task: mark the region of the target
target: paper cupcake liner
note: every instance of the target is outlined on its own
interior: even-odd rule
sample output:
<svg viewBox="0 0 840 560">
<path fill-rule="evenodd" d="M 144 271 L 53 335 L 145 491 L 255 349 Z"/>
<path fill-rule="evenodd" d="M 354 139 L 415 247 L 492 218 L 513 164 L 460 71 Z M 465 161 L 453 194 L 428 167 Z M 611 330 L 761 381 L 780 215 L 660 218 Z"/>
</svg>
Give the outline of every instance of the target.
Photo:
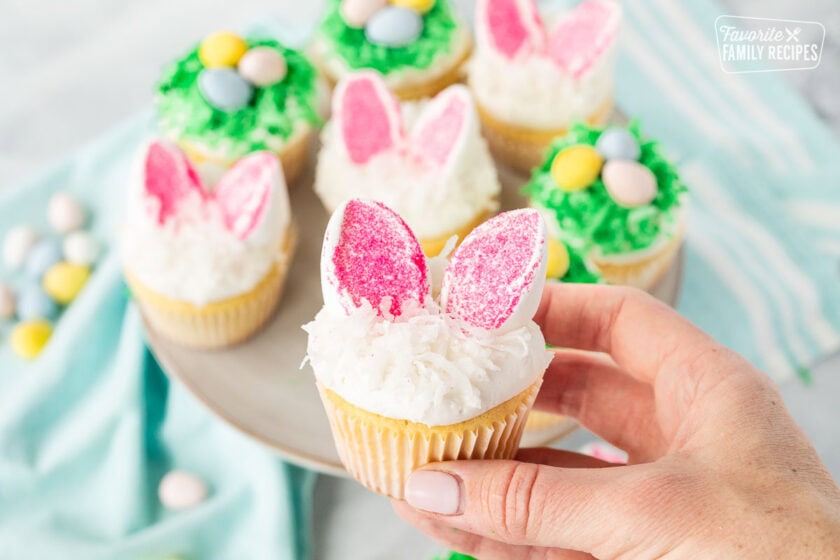
<svg viewBox="0 0 840 560">
<path fill-rule="evenodd" d="M 553 140 L 567 133 L 568 128 L 544 129 L 537 129 L 509 124 L 498 119 L 487 109 L 476 102 L 478 112 L 482 125 L 482 132 L 494 157 L 509 167 L 520 172 L 527 173 L 542 163 L 547 149 Z M 594 113 L 584 120 L 592 126 L 605 124 L 612 113 L 613 101 L 610 99 Z"/>
<path fill-rule="evenodd" d="M 418 423 L 384 417 L 364 410 L 351 404 L 335 393 L 318 383 L 318 388 L 327 413 L 338 453 L 344 465 L 352 476 L 369 489 L 392 498 L 403 499 L 405 482 L 410 473 L 427 463 L 451 460 L 480 459 L 510 459 L 516 454 L 528 414 L 542 382 L 542 378 L 513 398 L 471 420 L 452 425 L 431 427 Z"/>
<path fill-rule="evenodd" d="M 458 244 L 474 229 L 479 225 L 493 216 L 496 212 L 484 211 L 479 214 L 464 226 L 447 234 L 432 238 L 425 238 L 419 240 L 424 253 L 428 257 L 433 257 L 439 255 L 448 241 L 453 235 L 457 235 Z"/>
<path fill-rule="evenodd" d="M 532 411 L 529 416 L 525 427 L 526 431 L 536 431 L 556 426 L 567 421 L 567 417 L 560 415 L 539 411 Z"/>
<path fill-rule="evenodd" d="M 125 272 L 126 280 L 149 326 L 158 334 L 182 346 L 199 349 L 219 349 L 242 342 L 257 333 L 272 317 L 280 299 L 294 250 L 296 236 L 293 227 L 287 235 L 276 265 L 269 272 L 254 288 L 244 294 L 202 306 L 197 306 L 187 302 L 173 300 L 154 291 L 146 286 L 127 270 Z"/>
<path fill-rule="evenodd" d="M 672 265 L 678 255 L 683 239 L 683 226 L 680 224 L 680 229 L 665 243 L 654 252 L 645 252 L 635 259 L 630 255 L 622 255 L 620 259 L 606 259 L 593 256 L 591 261 L 609 284 L 632 286 L 648 291 L 652 290 L 665 275 Z"/>
</svg>

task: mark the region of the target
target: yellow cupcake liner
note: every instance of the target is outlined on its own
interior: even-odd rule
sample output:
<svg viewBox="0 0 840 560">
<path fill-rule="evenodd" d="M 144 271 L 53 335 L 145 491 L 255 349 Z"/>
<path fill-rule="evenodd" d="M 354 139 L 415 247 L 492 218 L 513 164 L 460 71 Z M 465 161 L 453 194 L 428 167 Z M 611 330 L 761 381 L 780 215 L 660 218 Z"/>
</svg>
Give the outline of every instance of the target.
<svg viewBox="0 0 840 560">
<path fill-rule="evenodd" d="M 479 214 L 468 223 L 460 228 L 444 235 L 433 238 L 420 239 L 419 241 L 426 257 L 433 257 L 439 255 L 448 241 L 453 235 L 457 235 L 457 242 L 459 245 L 469 233 L 479 225 L 493 216 L 495 212 L 485 211 Z"/>
<path fill-rule="evenodd" d="M 282 149 L 275 152 L 280 160 L 285 180 L 288 186 L 294 184 L 303 171 L 307 162 L 313 131 L 310 127 L 305 133 L 297 135 L 292 141 L 284 145 Z M 225 168 L 232 166 L 237 160 L 209 153 L 198 144 L 185 139 L 176 139 L 176 142 L 194 164 L 210 164 Z"/>
<path fill-rule="evenodd" d="M 498 119 L 487 109 L 477 102 L 476 106 L 482 124 L 483 134 L 494 157 L 511 168 L 524 173 L 528 173 L 542 163 L 547 149 L 554 139 L 567 133 L 567 128 L 539 129 L 510 124 Z M 594 113 L 584 120 L 589 124 L 595 126 L 605 124 L 611 115 L 613 107 L 613 100 L 609 99 Z"/>
<path fill-rule="evenodd" d="M 280 299 L 296 242 L 296 231 L 291 227 L 286 235 L 276 263 L 261 281 L 249 291 L 240 295 L 201 306 L 187 302 L 174 300 L 160 294 L 145 285 L 126 268 L 124 272 L 128 284 L 145 320 L 156 333 L 179 345 L 199 349 L 219 349 L 240 343 L 257 333 L 271 319 Z"/>
<path fill-rule="evenodd" d="M 631 286 L 650 292 L 662 279 L 671 267 L 677 256 L 682 245 L 684 234 L 684 227 L 680 226 L 679 230 L 669 239 L 653 252 L 643 251 L 638 258 L 633 258 L 632 254 L 625 254 L 616 259 L 605 258 L 592 255 L 591 259 L 593 264 L 609 284 Z"/>
<path fill-rule="evenodd" d="M 567 417 L 560 415 L 535 410 L 530 413 L 525 427 L 526 431 L 537 431 L 557 426 L 567 421 Z"/>
<path fill-rule="evenodd" d="M 405 482 L 410 473 L 428 463 L 451 460 L 480 459 L 511 459 L 516 454 L 529 412 L 542 382 L 541 378 L 519 394 L 498 406 L 472 419 L 456 424 L 432 427 L 419 423 L 385 417 L 362 409 L 348 402 L 333 391 L 317 384 L 329 421 L 338 453 L 344 465 L 352 476 L 369 489 L 392 498 L 403 499 Z"/>
</svg>

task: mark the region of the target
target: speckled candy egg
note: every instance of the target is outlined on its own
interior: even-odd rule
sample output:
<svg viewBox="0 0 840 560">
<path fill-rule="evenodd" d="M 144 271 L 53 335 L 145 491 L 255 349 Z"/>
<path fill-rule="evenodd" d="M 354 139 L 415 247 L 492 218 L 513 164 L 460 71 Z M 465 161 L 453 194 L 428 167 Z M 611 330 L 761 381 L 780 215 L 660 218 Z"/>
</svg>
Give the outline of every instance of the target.
<svg viewBox="0 0 840 560">
<path fill-rule="evenodd" d="M 372 43 L 391 48 L 400 47 L 410 44 L 419 37 L 423 29 L 423 21 L 421 15 L 414 10 L 396 6 L 388 6 L 372 16 L 365 27 L 366 38 Z"/>
<path fill-rule="evenodd" d="M 65 237 L 62 244 L 64 259 L 73 264 L 90 266 L 96 262 L 100 252 L 100 247 L 99 243 L 89 232 L 79 231 L 71 234 Z"/>
<path fill-rule="evenodd" d="M 41 353 L 52 335 L 52 325 L 47 321 L 38 319 L 30 321 L 24 321 L 15 326 L 11 335 L 11 346 L 13 351 L 19 356 L 26 359 L 34 359 Z"/>
<path fill-rule="evenodd" d="M 238 71 L 240 75 L 253 85 L 260 87 L 265 87 L 273 85 L 283 80 L 287 72 L 287 64 L 284 57 L 275 49 L 270 47 L 256 47 L 248 51 L 241 59 L 238 64 Z"/>
<path fill-rule="evenodd" d="M 622 160 L 637 161 L 642 153 L 638 142 L 634 136 L 626 129 L 619 127 L 612 127 L 603 131 L 596 143 L 596 148 L 605 160 Z"/>
<path fill-rule="evenodd" d="M 9 231 L 4 238 L 3 245 L 3 258 L 6 266 L 12 270 L 16 270 L 23 266 L 30 251 L 37 243 L 40 237 L 38 233 L 34 228 L 27 226 L 16 226 Z"/>
<path fill-rule="evenodd" d="M 88 266 L 72 264 L 65 262 L 61 262 L 56 264 L 47 271 L 43 280 L 43 287 L 47 294 L 60 304 L 65 305 L 69 304 L 76 298 L 83 288 L 90 276 L 90 270 Z"/>
<path fill-rule="evenodd" d="M 253 95 L 253 88 L 238 72 L 229 68 L 221 68 L 217 69 L 206 69 L 201 72 L 198 78 L 199 89 L 207 102 L 218 109 L 227 112 L 234 112 L 247 105 Z"/>
<path fill-rule="evenodd" d="M 86 220 L 86 212 L 76 198 L 69 194 L 64 192 L 58 192 L 51 197 L 48 207 L 48 220 L 51 227 L 56 231 L 60 233 L 67 233 L 82 228 Z"/>
<path fill-rule="evenodd" d="M 16 309 L 16 297 L 14 291 L 7 285 L 0 283 L 0 319 L 9 319 L 14 317 Z"/>
<path fill-rule="evenodd" d="M 184 471 L 172 470 L 161 479 L 158 490 L 158 495 L 161 502 L 166 508 L 176 510 L 188 509 L 196 506 L 204 500 L 208 492 L 206 484 L 193 474 Z"/>
<path fill-rule="evenodd" d="M 580 144 L 565 148 L 556 154 L 551 166 L 551 174 L 555 182 L 561 190 L 568 192 L 578 191 L 587 188 L 597 179 L 603 164 L 603 159 L 597 150 L 589 145 Z"/>
<path fill-rule="evenodd" d="M 209 34 L 200 44 L 198 54 L 200 60 L 206 68 L 231 68 L 236 66 L 248 49 L 247 42 L 235 33 L 224 31 Z"/>
<path fill-rule="evenodd" d="M 393 5 L 412 9 L 422 14 L 426 13 L 433 8 L 435 4 L 435 0 L 390 0 Z"/>
<path fill-rule="evenodd" d="M 646 167 L 634 161 L 610 160 L 604 167 L 602 174 L 602 179 L 607 191 L 617 204 L 629 208 L 647 205 L 657 196 L 657 181 L 655 175 Z"/>
<path fill-rule="evenodd" d="M 44 291 L 40 285 L 34 284 L 28 284 L 21 292 L 17 304 L 17 315 L 22 321 L 40 319 L 51 320 L 57 317 L 59 310 L 58 304 Z"/>
<path fill-rule="evenodd" d="M 29 252 L 26 258 L 24 265 L 26 273 L 32 279 L 40 280 L 49 268 L 62 260 L 63 252 L 61 244 L 58 240 L 52 239 L 45 239 L 38 242 Z"/>
<path fill-rule="evenodd" d="M 387 0 L 342 0 L 339 10 L 342 18 L 348 26 L 356 28 L 364 28 L 373 15 L 382 9 L 387 5 Z"/>
</svg>

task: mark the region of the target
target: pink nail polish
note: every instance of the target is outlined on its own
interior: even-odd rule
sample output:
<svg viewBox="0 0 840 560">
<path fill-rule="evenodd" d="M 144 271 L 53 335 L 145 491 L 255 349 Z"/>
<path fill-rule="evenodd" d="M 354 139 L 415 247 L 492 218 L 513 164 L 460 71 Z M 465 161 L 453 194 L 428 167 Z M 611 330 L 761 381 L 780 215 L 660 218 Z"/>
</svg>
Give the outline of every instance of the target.
<svg viewBox="0 0 840 560">
<path fill-rule="evenodd" d="M 461 514 L 461 483 L 458 478 L 448 473 L 440 471 L 415 471 L 408 478 L 405 489 L 406 502 L 414 508 L 429 512 L 447 515 Z"/>
</svg>

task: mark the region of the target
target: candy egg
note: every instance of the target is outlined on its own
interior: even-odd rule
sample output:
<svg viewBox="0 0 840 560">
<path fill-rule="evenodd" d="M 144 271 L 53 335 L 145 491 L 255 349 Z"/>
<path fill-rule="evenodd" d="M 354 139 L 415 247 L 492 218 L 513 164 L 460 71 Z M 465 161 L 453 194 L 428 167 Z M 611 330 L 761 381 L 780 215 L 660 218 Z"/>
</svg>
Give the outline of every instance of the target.
<svg viewBox="0 0 840 560">
<path fill-rule="evenodd" d="M 634 136 L 626 129 L 618 127 L 612 127 L 603 131 L 596 143 L 596 148 L 605 160 L 624 160 L 637 161 L 642 153 L 638 142 Z"/>
<path fill-rule="evenodd" d="M 607 191 L 616 203 L 627 208 L 642 206 L 649 204 L 657 195 L 657 181 L 655 175 L 645 166 L 635 161 L 611 160 L 603 168 L 602 179 Z"/>
<path fill-rule="evenodd" d="M 231 32 L 221 31 L 209 35 L 200 43 L 198 54 L 200 60 L 205 67 L 212 68 L 234 67 L 248 50 L 247 42 L 239 36 Z"/>
<path fill-rule="evenodd" d="M 423 14 L 427 13 L 435 4 L 435 0 L 390 0 L 393 5 L 411 9 Z"/>
<path fill-rule="evenodd" d="M 52 334 L 52 325 L 47 321 L 39 319 L 38 320 L 26 321 L 19 323 L 13 330 L 11 336 L 11 346 L 13 351 L 19 356 L 26 359 L 32 359 L 38 356 L 46 345 Z"/>
<path fill-rule="evenodd" d="M 70 194 L 63 192 L 58 192 L 51 197 L 48 207 L 48 220 L 52 228 L 59 233 L 67 233 L 78 229 L 82 227 L 86 220 L 86 215 L 85 211 L 79 202 Z"/>
<path fill-rule="evenodd" d="M 159 499 L 164 506 L 170 509 L 177 510 L 181 510 L 191 508 L 202 502 L 205 498 L 207 494 L 207 486 L 201 479 L 190 473 L 183 471 L 173 470 L 166 474 L 162 479 L 159 485 L 158 492 Z"/>
<path fill-rule="evenodd" d="M 0 283 L 0 319 L 7 319 L 11 318 L 15 315 L 16 303 L 15 293 L 9 286 Z"/>
<path fill-rule="evenodd" d="M 43 280 L 43 287 L 47 294 L 60 304 L 66 305 L 73 301 L 81 291 L 90 276 L 90 270 L 88 266 L 72 264 L 65 262 L 61 262 L 56 264 L 47 271 Z"/>
<path fill-rule="evenodd" d="M 38 241 L 40 236 L 36 230 L 28 226 L 16 226 L 8 232 L 4 238 L 3 247 L 3 258 L 5 263 L 10 269 L 15 270 L 19 269 L 24 263 L 30 251 Z"/>
<path fill-rule="evenodd" d="M 265 87 L 273 85 L 283 80 L 287 72 L 287 65 L 284 57 L 276 50 L 270 47 L 256 47 L 248 51 L 241 59 L 238 64 L 238 71 L 240 75 L 252 84 L 259 87 Z"/>
<path fill-rule="evenodd" d="M 62 244 L 64 259 L 73 264 L 90 266 L 95 263 L 99 255 L 100 249 L 99 243 L 89 232 L 79 231 L 66 236 Z"/>
<path fill-rule="evenodd" d="M 24 265 L 26 273 L 30 278 L 39 279 L 43 276 L 50 267 L 62 260 L 63 252 L 61 244 L 58 240 L 52 239 L 45 239 L 38 242 L 29 252 L 26 258 Z"/>
<path fill-rule="evenodd" d="M 547 254 L 546 278 L 559 279 L 563 277 L 569 269 L 570 263 L 570 259 L 568 251 L 564 243 L 555 239 L 548 237 Z"/>
<path fill-rule="evenodd" d="M 603 164 L 603 159 L 596 149 L 592 146 L 580 144 L 568 147 L 557 153 L 551 165 L 551 175 L 559 187 L 564 191 L 571 192 L 584 189 L 591 185 L 597 178 Z"/>
<path fill-rule="evenodd" d="M 37 284 L 30 284 L 24 288 L 20 294 L 17 304 L 17 314 L 20 319 L 25 321 L 38 319 L 51 320 L 57 317 L 59 311 L 59 307 L 55 301 Z"/>
<path fill-rule="evenodd" d="M 419 37 L 423 29 L 423 21 L 421 16 L 415 11 L 407 8 L 395 6 L 388 6 L 372 16 L 365 27 L 366 38 L 372 43 L 390 48 L 402 47 L 411 43 Z"/>
<path fill-rule="evenodd" d="M 339 10 L 342 18 L 348 26 L 356 28 L 364 28 L 373 15 L 382 9 L 387 5 L 387 0 L 342 0 Z"/>
<path fill-rule="evenodd" d="M 201 72 L 198 78 L 199 89 L 207 102 L 222 111 L 233 112 L 247 105 L 253 95 L 253 88 L 247 81 L 234 70 L 229 68 L 222 68 L 218 69 L 206 69 Z"/>
</svg>

